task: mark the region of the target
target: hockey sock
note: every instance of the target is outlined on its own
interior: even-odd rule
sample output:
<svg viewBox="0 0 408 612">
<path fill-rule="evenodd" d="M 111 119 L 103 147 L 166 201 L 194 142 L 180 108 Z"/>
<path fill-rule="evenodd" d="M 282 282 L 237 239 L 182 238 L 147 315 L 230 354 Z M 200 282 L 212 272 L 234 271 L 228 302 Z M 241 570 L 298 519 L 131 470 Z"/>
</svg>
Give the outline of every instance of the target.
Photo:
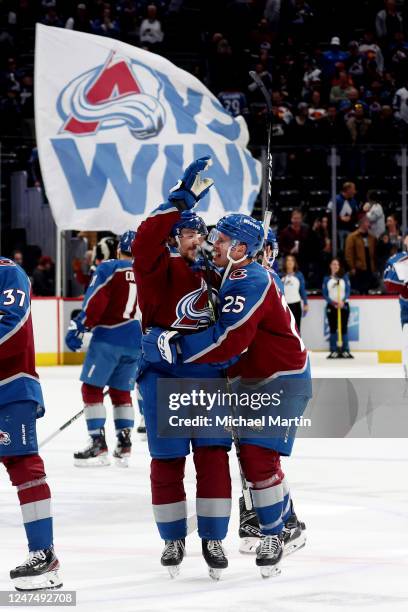
<svg viewBox="0 0 408 612">
<path fill-rule="evenodd" d="M 241 444 L 241 462 L 245 476 L 251 484 L 251 491 L 254 508 L 257 514 L 262 533 L 266 535 L 272 535 L 280 533 L 283 528 L 283 523 L 282 519 L 284 495 L 282 483 L 284 476 L 280 464 L 280 456 L 276 451 L 258 446 L 247 444 Z"/>
<path fill-rule="evenodd" d="M 53 545 L 53 522 L 51 512 L 51 494 L 46 479 L 43 461 L 39 455 L 27 455 L 2 458 L 8 473 L 12 484 L 17 487 L 17 492 L 20 503 L 24 525 L 30 552 L 49 548 Z"/>
<path fill-rule="evenodd" d="M 183 481 L 184 477 L 185 461 L 185 457 L 171 459 L 152 459 L 151 464 L 151 484 L 153 511 L 155 519 L 161 538 L 165 540 L 172 540 L 181 539 L 185 537 L 187 533 L 187 513 L 186 498 Z"/>
<path fill-rule="evenodd" d="M 283 501 L 282 520 L 284 524 L 293 513 L 292 502 L 289 486 L 286 477 L 284 477 L 281 482 L 282 486 L 283 494 Z"/>
<path fill-rule="evenodd" d="M 110 388 L 109 393 L 113 405 L 114 413 L 114 421 L 116 433 L 118 435 L 122 429 L 126 428 L 131 429 L 134 427 L 134 410 L 131 399 L 130 392 L 116 389 Z"/>
<path fill-rule="evenodd" d="M 142 415 L 144 414 L 143 409 L 143 398 L 141 394 L 140 389 L 138 385 L 136 385 L 136 395 L 139 411 L 140 415 Z"/>
<path fill-rule="evenodd" d="M 101 429 L 105 427 L 106 417 L 106 409 L 103 403 L 103 388 L 90 385 L 86 383 L 83 383 L 82 388 L 82 396 L 84 404 L 84 412 L 86 420 L 88 432 L 91 437 L 95 437 L 100 435 Z"/>
<path fill-rule="evenodd" d="M 227 533 L 231 510 L 231 483 L 227 448 L 219 446 L 204 446 L 194 448 L 194 460 L 197 476 L 197 491 L 196 504 L 198 531 L 200 538 L 210 540 L 221 540 L 225 538 Z"/>
</svg>

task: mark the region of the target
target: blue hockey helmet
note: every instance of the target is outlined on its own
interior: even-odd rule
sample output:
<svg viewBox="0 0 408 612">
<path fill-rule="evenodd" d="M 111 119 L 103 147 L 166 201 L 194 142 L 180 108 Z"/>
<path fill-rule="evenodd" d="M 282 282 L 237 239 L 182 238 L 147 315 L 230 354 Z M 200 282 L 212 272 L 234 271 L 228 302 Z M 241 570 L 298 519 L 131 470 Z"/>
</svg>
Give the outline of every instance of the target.
<svg viewBox="0 0 408 612">
<path fill-rule="evenodd" d="M 119 240 L 119 245 L 118 245 L 121 252 L 125 254 L 131 254 L 131 247 L 132 243 L 135 238 L 136 234 L 136 232 L 131 230 L 129 230 L 122 234 Z"/>
<path fill-rule="evenodd" d="M 262 223 L 250 216 L 243 214 L 238 214 L 232 213 L 221 218 L 216 225 L 215 232 L 220 232 L 231 238 L 233 246 L 242 243 L 246 244 L 247 248 L 246 256 L 250 257 L 254 257 L 262 248 L 264 240 L 264 232 Z M 213 236 L 212 242 L 215 241 Z"/>
<path fill-rule="evenodd" d="M 272 251 L 272 256 L 270 259 L 270 265 L 272 266 L 279 253 L 279 247 L 276 235 L 271 228 L 269 228 L 265 242 L 265 246 L 267 246 L 271 247 Z"/>
<path fill-rule="evenodd" d="M 174 237 L 180 236 L 182 229 L 191 229 L 196 231 L 200 234 L 204 236 L 208 235 L 208 230 L 205 223 L 203 219 L 194 212 L 187 210 L 181 213 L 181 219 L 177 223 L 173 225 L 170 235 Z"/>
</svg>

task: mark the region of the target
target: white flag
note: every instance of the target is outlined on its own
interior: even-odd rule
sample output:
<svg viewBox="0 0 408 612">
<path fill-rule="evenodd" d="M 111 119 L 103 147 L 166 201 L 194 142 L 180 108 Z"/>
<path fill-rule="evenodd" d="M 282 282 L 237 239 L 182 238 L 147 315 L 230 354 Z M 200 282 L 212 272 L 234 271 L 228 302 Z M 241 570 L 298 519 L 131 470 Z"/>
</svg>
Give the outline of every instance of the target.
<svg viewBox="0 0 408 612">
<path fill-rule="evenodd" d="M 209 90 L 197 79 L 160 56 L 115 40 L 59 28 L 37 25 L 35 61 L 35 106 L 37 141 L 43 178 L 56 223 L 60 229 L 92 230 L 110 230 L 117 233 L 137 227 L 150 211 L 166 200 L 169 191 L 181 176 L 183 169 L 196 158 L 210 154 L 214 162 L 207 175 L 214 179 L 215 186 L 196 209 L 208 224 L 213 224 L 224 214 L 230 212 L 251 213 L 261 182 L 261 164 L 247 151 L 248 133 L 244 119 L 232 117 Z"/>
</svg>

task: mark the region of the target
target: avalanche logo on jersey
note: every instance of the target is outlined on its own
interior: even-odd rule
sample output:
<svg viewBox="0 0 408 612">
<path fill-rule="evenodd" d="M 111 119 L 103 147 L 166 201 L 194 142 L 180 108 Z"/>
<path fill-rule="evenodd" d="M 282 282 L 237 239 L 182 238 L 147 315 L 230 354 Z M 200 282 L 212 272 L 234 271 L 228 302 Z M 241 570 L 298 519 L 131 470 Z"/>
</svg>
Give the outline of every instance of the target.
<svg viewBox="0 0 408 612">
<path fill-rule="evenodd" d="M 0 430 L 0 445 L 8 446 L 11 442 L 10 434 L 7 432 Z"/>
<path fill-rule="evenodd" d="M 105 64 L 89 70 L 75 78 L 62 90 L 57 101 L 57 110 L 63 121 L 60 133 L 69 133 L 79 136 L 92 135 L 99 131 L 127 126 L 132 136 L 137 139 L 147 139 L 159 134 L 165 124 L 165 111 L 160 101 L 162 86 L 160 81 L 152 70 L 140 62 L 122 56 L 115 52 L 110 52 Z M 152 92 L 147 95 L 145 91 Z"/>
<path fill-rule="evenodd" d="M 208 304 L 207 291 L 206 285 L 203 279 L 201 279 L 201 287 L 185 295 L 178 303 L 176 308 L 176 312 L 178 319 L 170 326 L 175 329 L 179 328 L 186 329 L 190 329 L 206 328 L 212 324 L 212 314 L 211 309 Z"/>
</svg>

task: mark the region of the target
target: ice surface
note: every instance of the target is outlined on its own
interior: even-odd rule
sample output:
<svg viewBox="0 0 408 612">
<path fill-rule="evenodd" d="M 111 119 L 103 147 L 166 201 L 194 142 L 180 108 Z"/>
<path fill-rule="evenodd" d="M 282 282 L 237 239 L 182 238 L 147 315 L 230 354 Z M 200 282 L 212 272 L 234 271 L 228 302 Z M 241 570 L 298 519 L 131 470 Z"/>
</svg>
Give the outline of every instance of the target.
<svg viewBox="0 0 408 612">
<path fill-rule="evenodd" d="M 296 442 L 293 456 L 282 463 L 292 489 L 298 515 L 307 523 L 308 542 L 303 550 L 283 561 L 281 576 L 263 581 L 252 557 L 238 554 L 238 481 L 235 457 L 231 454 L 234 489 L 233 514 L 225 546 L 229 557 L 229 567 L 218 584 L 210 580 L 200 552 L 200 542 L 195 532 L 187 538 L 187 555 L 178 578 L 171 581 L 159 562 L 162 546 L 152 518 L 149 484 L 149 459 L 146 442 L 136 440 L 129 470 L 114 467 L 82 469 L 73 467 L 72 452 L 85 445 L 87 438 L 84 421 L 80 419 L 46 446 L 42 451 L 53 495 L 56 551 L 61 561 L 65 588 L 77 591 L 77 610 L 135 612 L 167 611 L 280 612 L 374 611 L 408 610 L 408 445 L 406 439 L 380 440 L 315 440 L 301 439 Z M 81 408 L 79 367 L 39 368 L 47 405 L 47 415 L 38 422 L 39 440 L 43 439 Z M 26 558 L 26 543 L 15 492 L 5 476 L 0 481 L 1 516 L 0 525 L 0 590 L 11 589 L 7 571 Z M 376 364 L 376 355 L 360 355 L 353 361 L 326 362 L 323 353 L 312 356 L 314 376 L 390 377 L 401 376 L 401 366 Z M 193 508 L 195 478 L 189 457 L 186 481 L 191 513 Z M 111 451 L 115 445 L 111 410 L 108 406 L 108 437 Z"/>
</svg>

